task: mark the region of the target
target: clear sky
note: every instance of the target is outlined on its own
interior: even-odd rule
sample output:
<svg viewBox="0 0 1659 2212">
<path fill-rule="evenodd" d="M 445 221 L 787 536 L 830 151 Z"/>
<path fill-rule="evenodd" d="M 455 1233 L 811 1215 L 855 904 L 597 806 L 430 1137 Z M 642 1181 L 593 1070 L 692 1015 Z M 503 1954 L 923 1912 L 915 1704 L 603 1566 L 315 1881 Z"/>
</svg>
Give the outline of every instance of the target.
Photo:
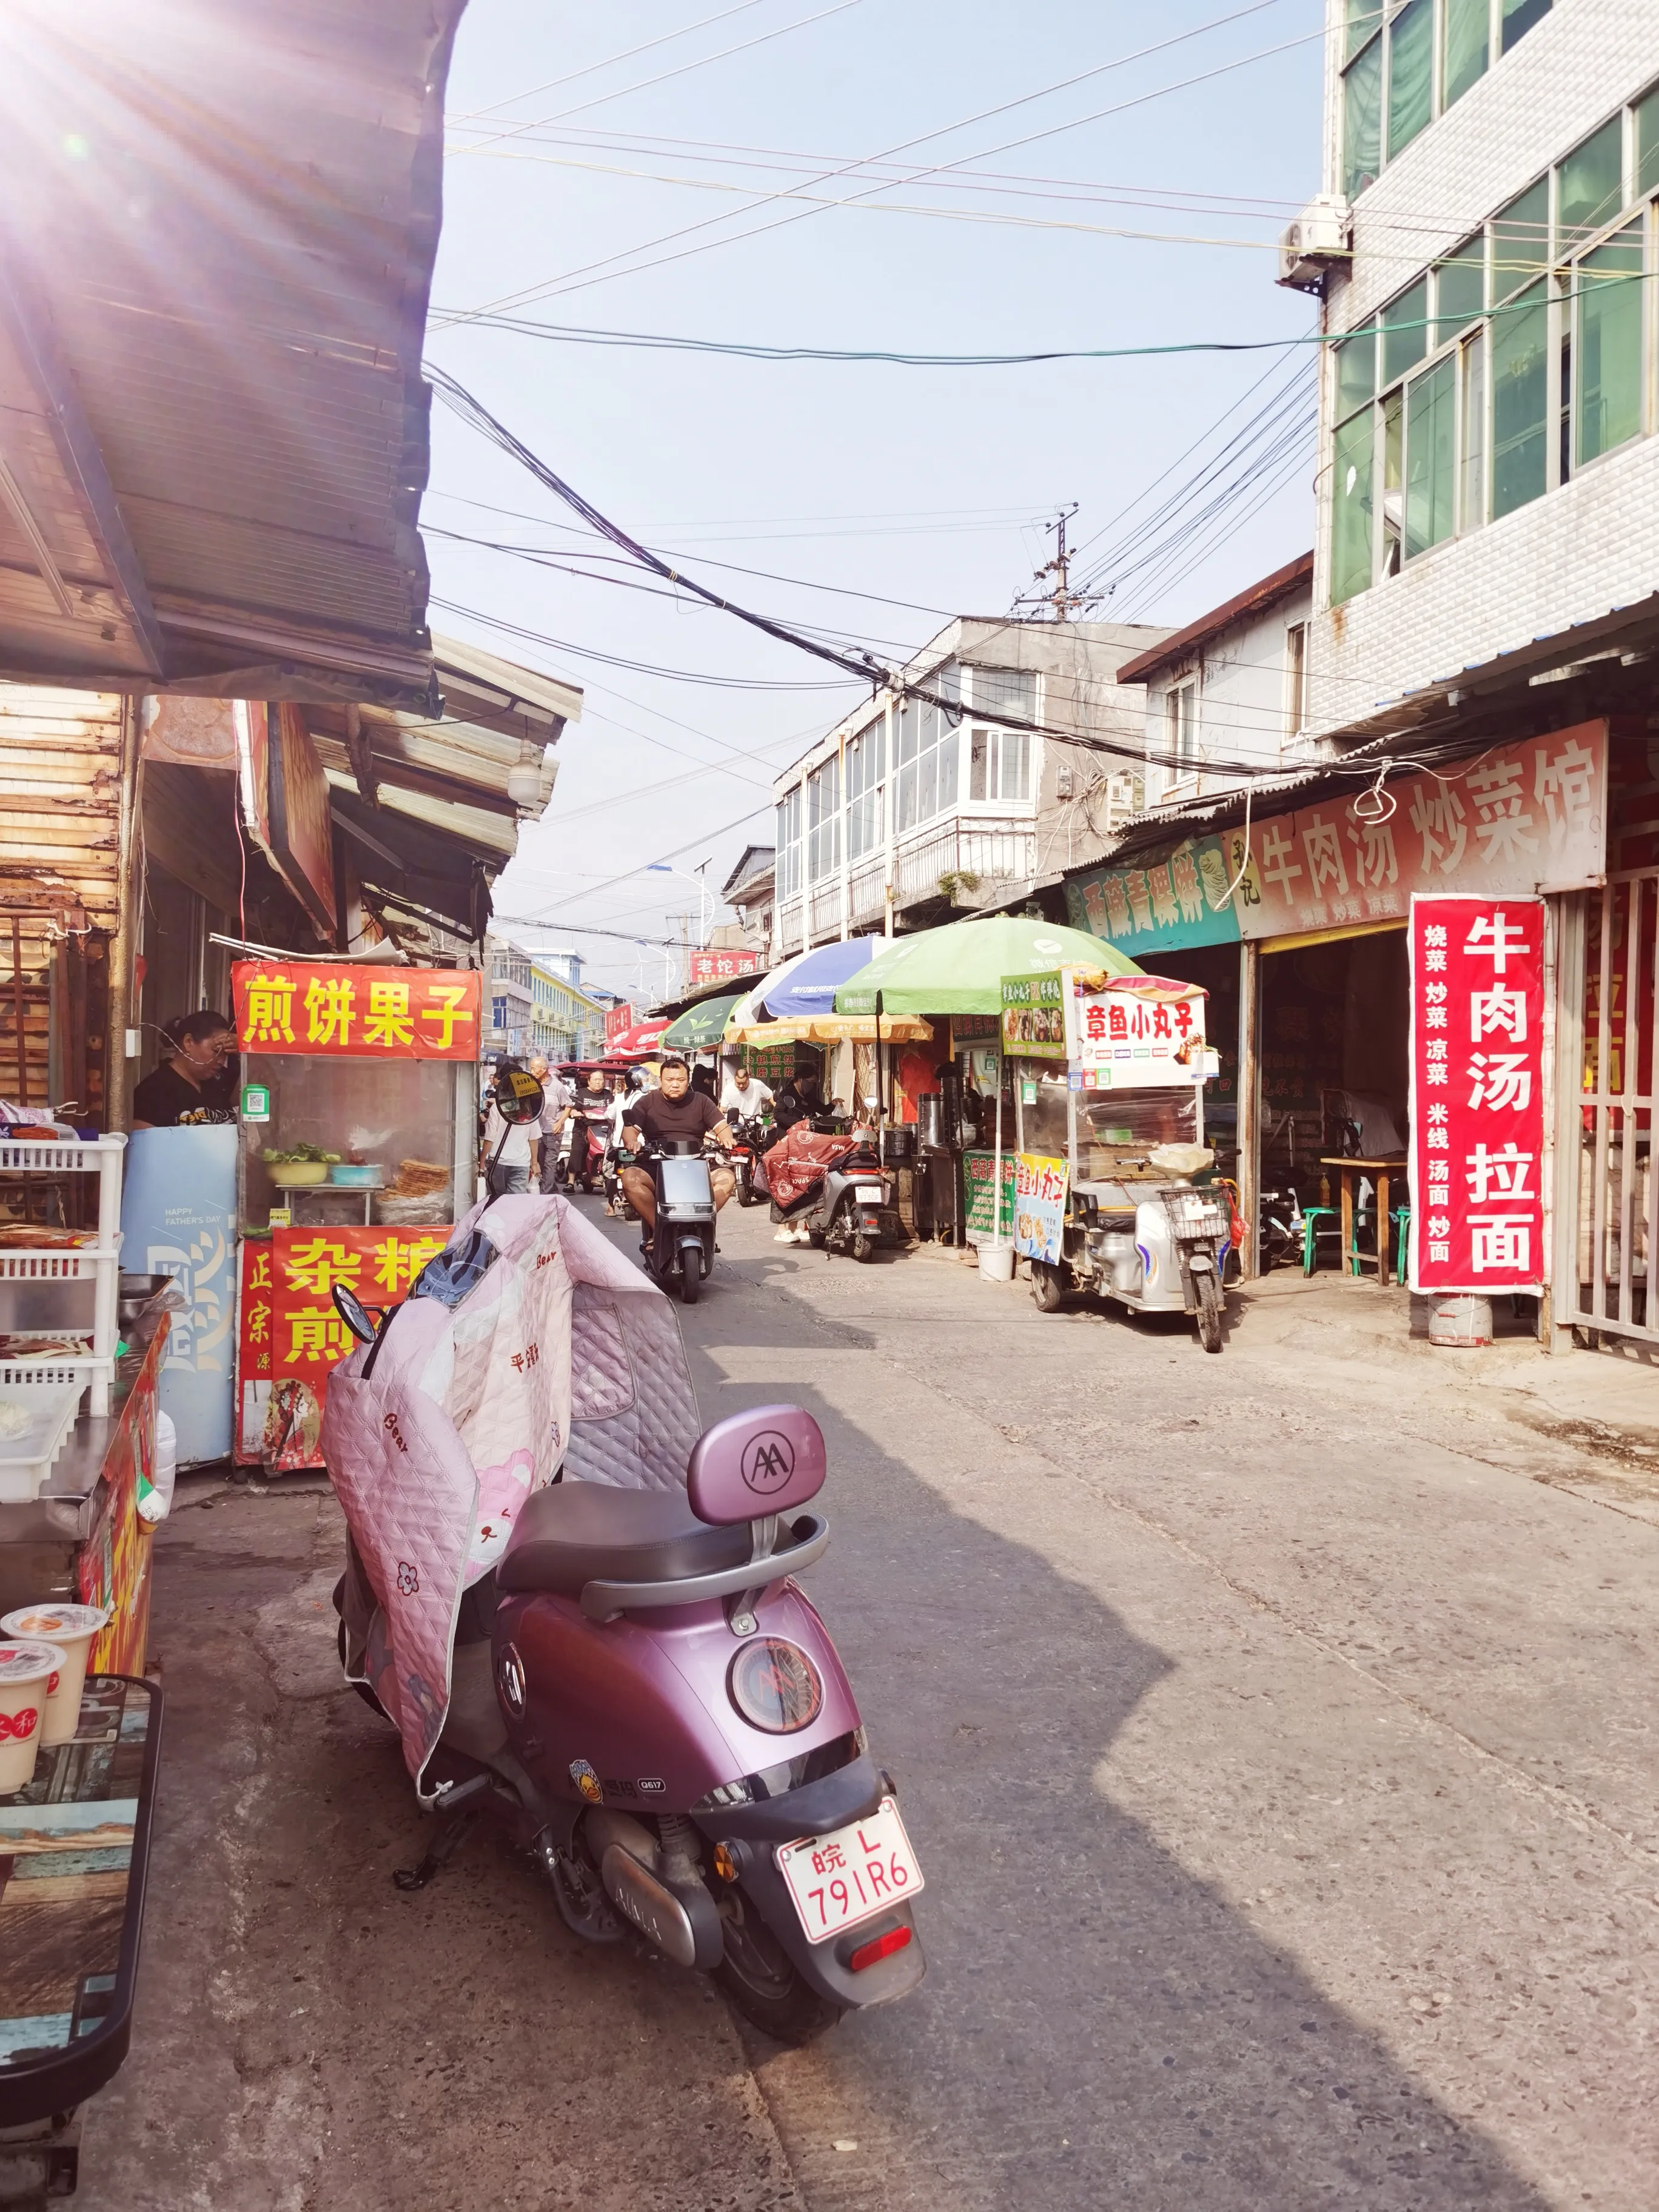
<svg viewBox="0 0 1659 2212">
<path fill-rule="evenodd" d="M 1288 384 L 1308 350 L 973 368 L 768 362 L 552 340 L 455 319 L 487 308 L 545 324 L 763 344 L 940 354 L 1288 338 L 1314 326 L 1315 302 L 1275 287 L 1272 240 L 1319 185 L 1322 0 L 1054 0 L 1042 9 L 977 0 L 632 0 L 599 10 L 534 0 L 471 0 L 450 76 L 446 210 L 428 352 L 597 509 L 747 606 L 901 659 L 957 613 L 1004 615 L 1048 551 L 1042 524 L 1073 501 L 1079 574 L 1111 588 L 1098 618 L 1180 623 L 1311 543 L 1313 455 Z M 521 941 L 580 945 L 593 979 L 625 991 L 660 989 L 663 957 L 576 925 L 675 937 L 696 885 L 643 867 L 661 859 L 720 885 L 745 842 L 769 842 L 771 776 L 862 696 L 824 665 L 656 586 L 622 564 L 530 475 L 437 406 L 426 526 L 437 629 L 581 684 L 587 708 L 562 739 L 555 801 L 496 889 L 501 915 L 547 917 Z M 1267 464 L 1232 508 L 1148 565 L 1135 525 L 1267 402 L 1279 411 L 1252 453 Z M 545 566 L 440 533 L 544 550 L 564 567 Z M 1180 457 L 1235 409 L 1192 462 Z"/>
</svg>

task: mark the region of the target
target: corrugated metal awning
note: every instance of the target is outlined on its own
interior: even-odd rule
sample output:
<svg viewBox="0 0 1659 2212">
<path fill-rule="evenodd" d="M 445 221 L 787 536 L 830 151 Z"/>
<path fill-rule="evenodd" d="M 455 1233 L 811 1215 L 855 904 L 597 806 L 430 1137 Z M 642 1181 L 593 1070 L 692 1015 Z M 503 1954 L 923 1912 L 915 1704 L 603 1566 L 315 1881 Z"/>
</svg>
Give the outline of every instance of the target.
<svg viewBox="0 0 1659 2212">
<path fill-rule="evenodd" d="M 435 712 L 418 508 L 428 466 L 428 392 L 420 374 L 424 317 L 441 216 L 442 98 L 453 33 L 465 0 L 307 0 L 299 7 L 254 7 L 244 0 L 13 0 L 0 16 L 0 197 L 9 217 L 0 255 L 0 677 L 117 690 L 182 690 L 252 698 L 375 699 L 416 712 Z"/>
</svg>

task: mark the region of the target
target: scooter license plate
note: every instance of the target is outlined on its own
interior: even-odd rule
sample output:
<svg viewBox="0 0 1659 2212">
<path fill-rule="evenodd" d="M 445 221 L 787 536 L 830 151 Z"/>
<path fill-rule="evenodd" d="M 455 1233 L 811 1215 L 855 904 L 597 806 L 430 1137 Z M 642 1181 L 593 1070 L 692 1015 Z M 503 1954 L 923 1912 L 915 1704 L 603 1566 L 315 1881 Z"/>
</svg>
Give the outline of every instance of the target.
<svg viewBox="0 0 1659 2212">
<path fill-rule="evenodd" d="M 885 1201 L 885 1191 L 882 1186 L 876 1184 L 854 1185 L 854 1196 L 859 1201 L 878 1205 Z"/>
<path fill-rule="evenodd" d="M 836 1832 L 778 1847 L 775 1859 L 810 1943 L 817 1943 L 915 1896 L 926 1885 L 893 1798 L 884 1796 L 876 1814 Z"/>
</svg>

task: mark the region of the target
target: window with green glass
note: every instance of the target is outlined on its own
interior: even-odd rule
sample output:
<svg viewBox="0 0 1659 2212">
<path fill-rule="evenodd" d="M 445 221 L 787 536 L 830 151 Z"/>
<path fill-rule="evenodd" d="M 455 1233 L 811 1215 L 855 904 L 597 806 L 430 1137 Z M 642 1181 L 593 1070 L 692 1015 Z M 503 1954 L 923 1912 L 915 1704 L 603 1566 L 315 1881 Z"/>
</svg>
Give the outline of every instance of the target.
<svg viewBox="0 0 1659 2212">
<path fill-rule="evenodd" d="M 1486 71 L 1490 57 L 1490 0 L 1443 0 L 1443 107 L 1449 107 Z"/>
<path fill-rule="evenodd" d="M 1622 175 L 1622 118 L 1617 116 L 1567 156 L 1559 168 L 1557 218 L 1564 234 L 1594 232 L 1614 218 L 1623 204 Z"/>
<path fill-rule="evenodd" d="M 1507 205 L 1492 223 L 1492 300 L 1498 303 L 1522 288 L 1547 265 L 1549 257 L 1549 180 L 1544 178 Z"/>
<path fill-rule="evenodd" d="M 1382 384 L 1386 387 L 1421 360 L 1428 349 L 1428 280 L 1423 277 L 1382 311 Z"/>
<path fill-rule="evenodd" d="M 1637 196 L 1641 198 L 1659 188 L 1659 91 L 1654 92 L 1640 103 L 1634 111 L 1636 143 Z"/>
<path fill-rule="evenodd" d="M 1639 434 L 1642 425 L 1643 309 L 1643 246 L 1641 225 L 1636 223 L 1576 265 L 1577 339 L 1574 352 L 1576 449 L 1579 465 L 1611 450 Z"/>
<path fill-rule="evenodd" d="M 1501 52 L 1506 55 L 1524 34 L 1551 11 L 1552 0 L 1502 0 L 1501 28 Z"/>
<path fill-rule="evenodd" d="M 1381 27 L 1383 11 L 1382 0 L 1347 0 L 1344 52 L 1345 60 L 1351 59 Z"/>
<path fill-rule="evenodd" d="M 1340 343 L 1336 348 L 1337 365 L 1336 416 L 1340 420 L 1375 395 L 1376 339 L 1374 331 L 1368 330 L 1362 334 Z"/>
<path fill-rule="evenodd" d="M 1455 526 L 1456 375 L 1456 356 L 1449 356 L 1407 388 L 1405 412 L 1405 557 L 1408 560 L 1451 535 Z"/>
<path fill-rule="evenodd" d="M 1492 338 L 1492 514 L 1498 518 L 1542 495 L 1547 487 L 1547 311 L 1543 284 L 1538 283 L 1493 321 Z"/>
<path fill-rule="evenodd" d="M 1340 604 L 1370 586 L 1372 565 L 1372 483 L 1374 466 L 1374 410 L 1368 407 L 1338 428 L 1334 440 L 1334 517 L 1331 592 L 1332 604 Z"/>
<path fill-rule="evenodd" d="M 1432 117 L 1433 65 L 1433 0 L 1411 0 L 1389 25 L 1388 157 L 1394 160 L 1427 126 Z"/>
<path fill-rule="evenodd" d="M 1435 344 L 1444 343 L 1483 313 L 1485 306 L 1486 241 L 1483 234 L 1472 240 L 1438 266 L 1436 277 Z"/>
<path fill-rule="evenodd" d="M 1382 42 L 1379 37 L 1349 66 L 1344 77 L 1344 190 L 1348 198 L 1355 198 L 1374 181 L 1381 167 L 1381 110 Z"/>
</svg>

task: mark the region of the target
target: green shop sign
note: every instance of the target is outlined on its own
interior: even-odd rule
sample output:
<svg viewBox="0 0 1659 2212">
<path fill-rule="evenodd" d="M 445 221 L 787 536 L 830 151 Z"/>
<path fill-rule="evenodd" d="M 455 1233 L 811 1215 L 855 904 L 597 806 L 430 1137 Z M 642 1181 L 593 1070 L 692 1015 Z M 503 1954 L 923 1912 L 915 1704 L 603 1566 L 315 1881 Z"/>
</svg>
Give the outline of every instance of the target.
<svg viewBox="0 0 1659 2212">
<path fill-rule="evenodd" d="M 966 1228 L 969 1237 L 1005 1242 L 1012 1240 L 1014 1227 L 1017 1159 L 1013 1154 L 1003 1155 L 1000 1220 L 993 1226 L 993 1189 L 996 1157 L 990 1152 L 968 1152 L 963 1158 Z"/>
<path fill-rule="evenodd" d="M 1072 926 L 1104 939 L 1138 962 L 1155 957 L 1159 951 L 1238 941 L 1242 933 L 1231 884 L 1233 872 L 1220 838 L 1207 836 L 1186 840 L 1168 854 L 1154 859 L 1142 858 L 1121 867 L 1084 870 L 1064 884 Z"/>
<path fill-rule="evenodd" d="M 1065 1012 L 1062 978 L 1056 971 L 1021 976 L 1004 977 L 1001 981 L 1003 1048 L 1005 1054 L 1017 1057 L 1064 1060 L 1066 1055 Z"/>
</svg>

